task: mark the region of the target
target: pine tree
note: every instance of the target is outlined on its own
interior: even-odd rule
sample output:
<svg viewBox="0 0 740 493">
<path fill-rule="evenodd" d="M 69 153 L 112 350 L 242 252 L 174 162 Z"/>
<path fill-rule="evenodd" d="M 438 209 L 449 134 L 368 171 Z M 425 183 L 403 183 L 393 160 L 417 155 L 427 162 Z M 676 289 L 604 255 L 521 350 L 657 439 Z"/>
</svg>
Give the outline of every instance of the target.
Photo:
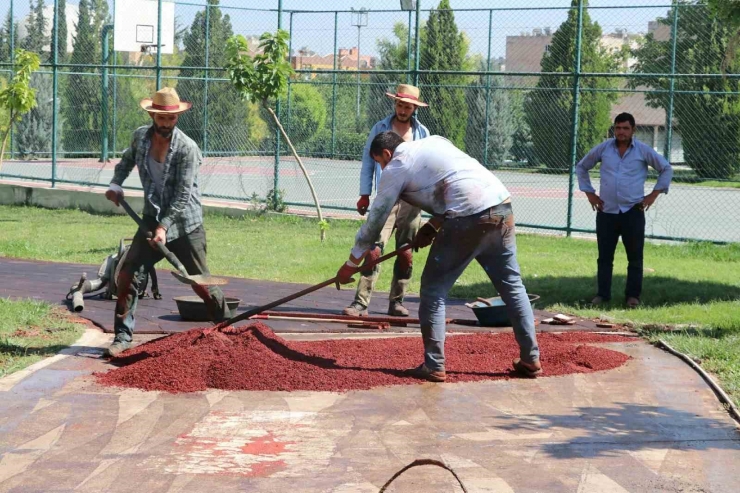
<svg viewBox="0 0 740 493">
<path fill-rule="evenodd" d="M 44 4 L 43 0 L 39 0 L 35 6 L 33 0 L 29 0 L 29 14 L 26 21 L 26 28 L 27 34 L 21 43 L 21 47 L 26 50 L 40 54 L 48 43 L 48 39 L 45 34 L 46 32 L 47 21 L 43 12 Z"/>
<path fill-rule="evenodd" d="M 536 161 L 554 171 L 565 171 L 569 169 L 571 157 L 572 90 L 573 78 L 569 76 L 541 75 L 537 84 L 538 90 L 532 92 L 525 103 L 526 118 L 531 130 Z M 604 140 L 611 125 L 610 110 L 617 93 L 590 91 L 588 89 L 605 89 L 617 87 L 617 81 L 607 77 L 582 77 L 579 114 L 580 124 L 577 141 L 576 159 L 579 159 L 594 146 Z M 623 55 L 612 54 L 600 46 L 602 31 L 598 23 L 592 22 L 586 8 L 588 1 L 584 0 L 581 52 L 581 71 L 602 73 L 619 71 Z M 544 54 L 541 63 L 541 72 L 572 72 L 574 63 L 578 0 L 572 0 L 568 18 L 554 33 L 549 51 Z"/>
<path fill-rule="evenodd" d="M 477 87 L 474 92 L 473 101 L 469 108 L 467 128 L 465 139 L 467 153 L 491 169 L 499 168 L 508 157 L 513 143 L 513 136 L 515 130 L 509 95 L 504 89 L 500 89 L 504 80 L 500 77 L 491 77 L 490 86 L 490 95 L 487 96 L 486 87 Z M 487 82 L 487 76 L 480 76 L 479 86 L 485 86 Z M 486 106 L 488 96 L 488 125 L 486 125 Z M 486 133 L 488 137 L 488 151 L 486 154 Z M 485 65 L 480 70 L 485 70 Z"/>
<path fill-rule="evenodd" d="M 675 96 L 673 113 L 679 128 L 686 162 L 700 177 L 711 179 L 728 179 L 740 170 L 740 83 L 737 78 L 705 78 L 698 77 L 676 78 L 674 90 L 686 92 Z M 736 74 L 740 65 L 740 54 L 735 46 L 734 54 L 731 47 L 736 33 L 730 22 L 720 22 L 705 4 L 680 6 L 677 40 L 676 72 L 694 74 L 720 74 L 725 70 Z M 657 41 L 652 34 L 648 34 L 644 43 L 635 53 L 638 61 L 633 70 L 638 73 L 653 74 L 670 72 L 671 54 L 671 41 Z M 646 99 L 649 106 L 667 109 L 670 103 L 669 88 L 669 78 L 651 76 L 631 81 L 633 88 L 643 85 L 662 91 L 646 93 Z M 672 26 L 674 14 L 670 13 L 668 17 L 659 20 L 665 25 Z M 733 11 L 730 5 L 726 14 L 731 16 Z"/>
<path fill-rule="evenodd" d="M 57 25 L 58 29 L 57 46 L 54 45 L 55 29 L 52 19 L 52 29 L 50 39 L 50 48 L 49 63 L 53 63 L 55 50 L 58 53 L 57 58 L 58 63 L 65 63 L 67 55 L 67 32 L 66 9 L 66 0 L 56 0 L 58 5 L 57 8 Z"/>
<path fill-rule="evenodd" d="M 63 110 L 67 123 L 64 134 L 64 144 L 67 151 L 88 152 L 92 153 L 99 148 L 100 108 L 100 81 L 98 76 L 80 74 L 80 72 L 91 72 L 91 70 L 80 67 L 74 70 L 78 73 L 68 76 L 68 82 Z M 93 14 L 90 9 L 91 0 L 80 0 L 72 55 L 70 60 L 71 64 L 94 64 L 99 63 L 99 33 L 94 31 L 93 20 Z"/>
<path fill-rule="evenodd" d="M 24 116 L 18 124 L 15 145 L 21 156 L 34 158 L 47 157 L 51 151 L 53 111 L 52 98 L 53 91 L 52 76 L 48 74 L 35 74 L 30 85 L 36 89 L 37 106 Z M 62 152 L 60 138 L 61 132 L 57 131 L 58 141 L 57 152 Z M 63 123 L 61 118 L 57 119 L 58 130 L 62 128 Z"/>
<path fill-rule="evenodd" d="M 210 155 L 215 152 L 228 152 L 246 149 L 249 144 L 247 126 L 248 109 L 246 105 L 239 103 L 239 96 L 231 83 L 219 81 L 211 81 L 208 85 L 208 120 L 206 129 L 207 137 L 207 151 Z M 181 99 L 192 102 L 193 106 L 191 110 L 181 115 L 177 125 L 203 148 L 204 136 L 204 108 L 205 82 L 201 80 L 182 80 L 178 83 L 177 91 Z M 230 17 L 221 13 L 218 0 L 209 0 L 210 37 L 209 42 L 209 67 L 223 67 L 225 63 L 225 52 L 226 42 L 233 34 Z M 206 20 L 205 11 L 196 14 L 189 30 L 183 37 L 185 52 L 182 65 L 192 67 L 201 67 L 205 65 L 206 29 Z M 183 69 L 180 76 L 201 78 L 206 74 L 200 69 Z M 224 72 L 208 71 L 211 78 L 224 77 Z"/>
<path fill-rule="evenodd" d="M 11 59 L 11 47 L 14 46 L 16 48 L 20 47 L 18 40 L 18 25 L 17 21 L 13 27 L 13 41 L 11 44 L 11 30 L 12 20 L 9 11 L 2 27 L 0 30 L 0 62 L 9 62 Z"/>
<path fill-rule="evenodd" d="M 467 118 L 467 104 L 463 89 L 449 86 L 465 84 L 465 77 L 457 75 L 448 75 L 428 74 L 421 79 L 424 87 L 424 99 L 431 105 L 427 108 L 423 108 L 420 113 L 432 134 L 444 135 L 459 147 L 464 149 Z M 463 35 L 459 32 L 448 0 L 441 0 L 437 10 L 431 12 L 426 25 L 426 41 L 421 45 L 420 70 L 459 71 L 464 70 L 467 48 Z"/>
</svg>

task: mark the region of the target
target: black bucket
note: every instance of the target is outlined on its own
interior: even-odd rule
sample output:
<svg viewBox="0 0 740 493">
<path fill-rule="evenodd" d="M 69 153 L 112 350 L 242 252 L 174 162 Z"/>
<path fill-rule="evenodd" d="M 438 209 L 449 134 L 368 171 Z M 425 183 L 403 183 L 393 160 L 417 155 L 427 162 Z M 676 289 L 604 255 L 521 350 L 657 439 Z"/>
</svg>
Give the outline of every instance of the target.
<svg viewBox="0 0 740 493">
<path fill-rule="evenodd" d="M 173 298 L 176 303 L 181 319 L 188 321 L 210 321 L 204 301 L 199 296 L 182 296 Z M 235 314 L 241 300 L 237 298 L 225 297 L 228 310 L 227 317 L 232 318 Z"/>
<path fill-rule="evenodd" d="M 508 327 L 512 325 L 508 315 L 506 306 L 503 302 L 500 297 L 494 297 L 485 300 L 495 306 L 489 306 L 480 300 L 469 304 L 481 326 L 490 327 Z M 540 299 L 540 296 L 533 294 L 529 294 L 529 299 L 533 309 L 535 308 L 535 302 Z"/>
</svg>

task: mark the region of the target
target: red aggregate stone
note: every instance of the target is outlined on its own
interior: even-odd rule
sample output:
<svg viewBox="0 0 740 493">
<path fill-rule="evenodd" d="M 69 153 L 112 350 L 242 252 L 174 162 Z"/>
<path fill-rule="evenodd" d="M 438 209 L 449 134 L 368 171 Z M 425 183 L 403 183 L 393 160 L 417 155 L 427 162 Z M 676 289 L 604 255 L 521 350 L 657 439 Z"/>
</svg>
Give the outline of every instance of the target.
<svg viewBox="0 0 740 493">
<path fill-rule="evenodd" d="M 105 373 L 95 373 L 100 384 L 180 393 L 207 389 L 289 391 L 299 390 L 340 391 L 367 389 L 379 386 L 416 384 L 422 381 L 403 375 L 401 371 L 418 365 L 423 359 L 422 337 L 411 337 L 376 339 L 352 339 L 299 342 L 282 340 L 267 326 L 259 322 L 243 327 L 228 327 L 220 331 L 210 328 L 198 328 L 154 340 L 131 349 L 113 359 L 113 363 L 121 366 Z M 512 333 L 502 334 L 473 334 L 448 337 L 446 341 L 446 360 L 447 382 L 459 382 L 514 378 L 510 362 L 520 354 Z M 589 345 L 594 343 L 629 342 L 635 339 L 621 336 L 571 332 L 562 334 L 538 333 L 544 376 L 585 373 L 616 368 L 625 363 L 630 357 L 620 352 Z"/>
</svg>

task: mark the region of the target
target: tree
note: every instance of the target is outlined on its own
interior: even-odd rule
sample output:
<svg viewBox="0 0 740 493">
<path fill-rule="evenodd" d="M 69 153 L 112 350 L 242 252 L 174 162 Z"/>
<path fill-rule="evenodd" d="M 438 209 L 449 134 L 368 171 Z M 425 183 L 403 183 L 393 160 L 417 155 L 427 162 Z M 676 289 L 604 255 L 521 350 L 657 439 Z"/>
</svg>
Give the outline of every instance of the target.
<svg viewBox="0 0 740 493">
<path fill-rule="evenodd" d="M 208 82 L 208 121 L 205 127 L 203 108 L 206 104 L 205 95 L 206 83 L 201 79 L 205 74 L 201 69 L 182 69 L 181 74 L 182 78 L 191 77 L 199 80 L 180 80 L 177 86 L 178 93 L 184 100 L 192 102 L 194 110 L 185 113 L 180 117 L 178 126 L 203 148 L 204 139 L 207 135 L 207 148 L 203 150 L 210 155 L 215 153 L 237 150 L 245 150 L 248 142 L 247 134 L 248 110 L 246 105 L 234 104 L 240 98 L 238 93 L 231 84 L 220 82 Z M 223 67 L 227 61 L 225 51 L 226 42 L 233 34 L 230 17 L 221 13 L 218 0 L 209 0 L 209 30 L 210 36 L 208 43 L 210 67 Z M 206 33 L 206 13 L 202 11 L 196 14 L 189 30 L 183 37 L 185 54 L 181 65 L 188 67 L 201 67 L 205 65 Z M 209 71 L 210 78 L 224 77 L 220 72 Z M 243 131 L 243 135 L 236 134 Z"/>
<path fill-rule="evenodd" d="M 527 122 L 530 126 L 536 161 L 553 171 L 567 171 L 571 160 L 571 128 L 573 99 L 572 90 L 573 77 L 548 74 L 543 74 L 525 102 L 525 111 Z M 617 94 L 597 91 L 616 87 L 617 80 L 606 77 L 581 77 L 581 87 L 579 116 L 581 123 L 578 133 L 576 155 L 578 159 L 604 139 L 611 125 L 610 110 Z M 560 25 L 553 35 L 550 50 L 545 52 L 541 61 L 541 72 L 569 73 L 573 71 L 577 25 L 578 0 L 572 0 L 567 20 Z M 600 46 L 602 31 L 598 23 L 592 22 L 586 8 L 588 2 L 584 0 L 581 52 L 581 71 L 603 73 L 620 71 L 623 60 L 623 53 L 614 54 Z"/>
<path fill-rule="evenodd" d="M 100 81 L 98 76 L 81 74 L 92 70 L 81 67 L 75 67 L 75 74 L 69 75 L 63 112 L 67 122 L 63 138 L 65 147 L 69 151 L 79 151 L 92 152 L 99 147 L 99 134 L 98 130 L 101 126 L 100 95 Z M 90 0 L 80 0 L 72 55 L 69 63 L 76 64 L 100 64 L 100 59 L 99 33 L 94 30 L 93 17 Z"/>
<path fill-rule="evenodd" d="M 319 221 L 321 242 L 324 241 L 328 224 L 323 218 L 319 201 L 312 182 L 302 161 L 275 112 L 270 105 L 270 101 L 275 101 L 287 92 L 288 77 L 294 73 L 287 59 L 289 33 L 279 28 L 276 34 L 264 33 L 260 38 L 259 48 L 263 51 L 251 58 L 248 54 L 248 42 L 242 35 L 232 36 L 227 43 L 227 69 L 232 83 L 243 100 L 251 102 L 260 102 L 270 114 L 287 143 L 305 177 L 315 204 Z M 272 190 L 272 194 L 275 199 L 274 203 L 276 207 L 281 191 Z"/>
<path fill-rule="evenodd" d="M 327 120 L 327 104 L 318 89 L 312 85 L 306 84 L 293 84 L 291 92 L 292 99 L 291 104 L 290 133 L 292 142 L 297 146 L 309 141 L 318 132 L 325 127 Z"/>
<path fill-rule="evenodd" d="M 52 140 L 53 104 L 53 88 L 51 76 L 47 74 L 36 74 L 32 79 L 30 86 L 36 90 L 37 105 L 22 117 L 16 128 L 17 132 L 14 142 L 15 147 L 22 156 L 30 156 L 34 157 L 39 154 L 50 153 Z M 61 128 L 61 118 L 56 122 Z M 60 145 L 56 151 L 61 152 Z"/>
<path fill-rule="evenodd" d="M 420 110 L 424 121 L 432 134 L 444 135 L 460 148 L 465 149 L 465 136 L 467 117 L 467 106 L 464 90 L 458 87 L 448 87 L 465 84 L 465 76 L 453 75 L 442 75 L 433 73 L 423 76 L 424 100 L 430 103 L 430 107 Z M 468 47 L 463 35 L 459 32 L 448 0 L 441 0 L 437 10 L 431 11 L 426 26 L 426 40 L 421 46 L 419 65 L 421 70 L 464 71 Z"/>
<path fill-rule="evenodd" d="M 492 76 L 490 82 L 490 96 L 485 87 L 488 81 L 488 76 L 481 76 L 478 85 L 474 90 L 473 99 L 469 109 L 467 128 L 465 139 L 467 153 L 477 159 L 483 164 L 494 169 L 500 167 L 509 156 L 509 152 L 513 144 L 513 135 L 516 130 L 514 123 L 509 94 L 504 89 L 500 89 L 504 84 L 503 78 L 499 76 Z M 486 126 L 486 114 L 487 98 L 488 100 L 488 123 Z M 488 151 L 486 154 L 486 134 L 487 136 Z M 486 70 L 486 66 L 482 63 L 481 70 Z"/>
<path fill-rule="evenodd" d="M 50 49 L 49 62 L 53 64 L 54 58 L 54 53 L 57 52 L 58 63 L 64 63 L 67 56 L 67 32 L 66 9 L 66 0 L 57 0 L 57 26 L 52 26 L 50 41 Z M 58 28 L 57 44 L 54 43 L 55 31 Z"/>
<path fill-rule="evenodd" d="M 29 13 L 26 26 L 27 33 L 26 37 L 22 40 L 21 45 L 23 49 L 37 53 L 41 53 L 49 41 L 45 34 L 46 32 L 47 21 L 43 12 L 44 4 L 44 0 L 39 0 L 34 7 L 33 0 L 29 0 Z"/>
<path fill-rule="evenodd" d="M 19 48 L 18 33 L 18 22 L 13 23 L 9 12 L 8 12 L 2 28 L 0 28 L 0 62 L 9 62 L 11 59 L 12 47 Z M 11 44 L 11 25 L 13 28 L 13 39 Z"/>
<path fill-rule="evenodd" d="M 716 18 L 724 24 L 727 28 L 731 30 L 731 36 L 725 49 L 725 54 L 722 65 L 722 70 L 726 72 L 729 66 L 737 55 L 737 50 L 740 45 L 740 2 L 728 0 L 706 0 L 707 5 Z"/>
<path fill-rule="evenodd" d="M 38 55 L 34 53 L 20 49 L 15 52 L 15 72 L 8 86 L 0 92 L 0 107 L 4 109 L 9 115 L 9 123 L 6 129 L 5 127 L 0 148 L 0 171 L 2 167 L 2 163 L 8 138 L 13 124 L 19 120 L 22 115 L 33 109 L 36 105 L 36 91 L 30 85 L 32 73 L 39 69 L 40 63 Z"/>
<path fill-rule="evenodd" d="M 694 91 L 675 95 L 673 113 L 681 133 L 685 161 L 701 178 L 727 179 L 740 170 L 740 84 L 737 79 L 725 78 L 706 78 L 698 76 L 676 78 L 674 84 L 675 91 Z M 736 53 L 727 63 L 726 56 L 734 34 L 733 29 L 714 16 L 706 4 L 680 6 L 677 39 L 676 73 L 689 74 L 717 74 L 722 72 L 724 67 L 735 72 L 740 68 L 739 58 Z M 658 41 L 652 34 L 648 34 L 643 45 L 634 52 L 638 61 L 633 71 L 646 74 L 669 73 L 671 60 L 671 41 Z M 648 105 L 668 109 L 670 104 L 670 80 L 666 77 L 652 76 L 631 81 L 632 87 L 643 85 L 666 92 L 645 94 Z M 667 18 L 659 19 L 662 24 L 673 25 L 673 15 L 672 11 Z"/>
</svg>

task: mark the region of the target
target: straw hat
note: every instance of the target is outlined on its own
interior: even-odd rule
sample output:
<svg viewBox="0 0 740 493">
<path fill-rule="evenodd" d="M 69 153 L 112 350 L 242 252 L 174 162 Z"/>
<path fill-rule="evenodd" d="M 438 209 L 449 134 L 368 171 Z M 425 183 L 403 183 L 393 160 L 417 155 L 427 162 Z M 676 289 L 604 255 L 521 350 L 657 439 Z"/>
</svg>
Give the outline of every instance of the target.
<svg viewBox="0 0 740 493">
<path fill-rule="evenodd" d="M 420 92 L 418 88 L 414 86 L 406 84 L 398 84 L 396 93 L 385 93 L 388 97 L 397 101 L 402 101 L 421 107 L 428 107 L 426 103 L 419 101 L 419 96 Z"/>
<path fill-rule="evenodd" d="M 179 114 L 191 108 L 193 103 L 181 101 L 177 93 L 174 88 L 166 87 L 156 92 L 153 98 L 145 98 L 140 102 L 140 106 L 145 110 L 152 113 L 169 114 Z"/>
</svg>

